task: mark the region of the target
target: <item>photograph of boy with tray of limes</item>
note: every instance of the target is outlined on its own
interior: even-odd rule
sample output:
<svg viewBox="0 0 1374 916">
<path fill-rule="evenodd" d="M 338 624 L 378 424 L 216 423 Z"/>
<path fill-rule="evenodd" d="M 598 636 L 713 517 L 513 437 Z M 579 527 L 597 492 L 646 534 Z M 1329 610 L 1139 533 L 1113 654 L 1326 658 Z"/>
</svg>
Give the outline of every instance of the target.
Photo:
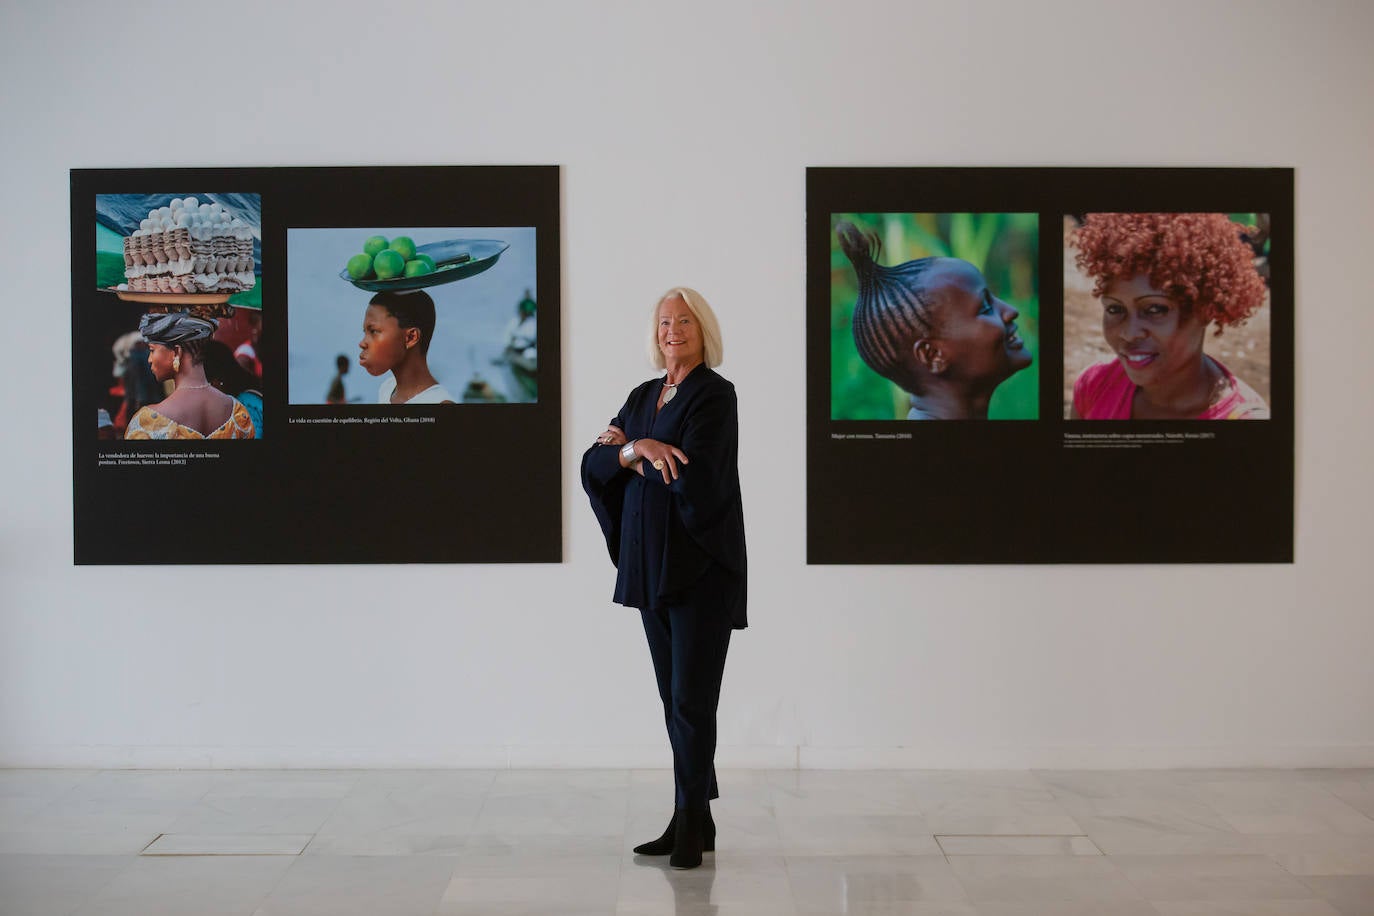
<svg viewBox="0 0 1374 916">
<path fill-rule="evenodd" d="M 288 230 L 289 398 L 291 404 L 408 405 L 529 403 L 537 401 L 537 373 L 535 228 L 531 227 L 366 227 Z"/>
</svg>

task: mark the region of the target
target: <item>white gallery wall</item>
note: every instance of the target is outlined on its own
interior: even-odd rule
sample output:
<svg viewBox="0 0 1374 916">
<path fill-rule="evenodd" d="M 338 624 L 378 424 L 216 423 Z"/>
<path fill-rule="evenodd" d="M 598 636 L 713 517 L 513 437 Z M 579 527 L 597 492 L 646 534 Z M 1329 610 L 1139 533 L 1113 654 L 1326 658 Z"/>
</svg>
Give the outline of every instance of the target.
<svg viewBox="0 0 1374 916">
<path fill-rule="evenodd" d="M 741 406 L 741 465 L 751 564 L 750 628 L 734 637 L 721 700 L 719 761 L 726 766 L 911 767 L 1374 765 L 1374 606 L 1368 585 L 1374 439 L 1374 56 L 1374 6 L 1356 2 L 843 2 L 529 2 L 473 3 L 5 4 L 0 13 L 0 132 L 5 329 L 0 517 L 0 766 L 660 766 L 670 761 L 638 614 L 610 603 L 614 572 L 577 480 L 579 454 L 649 370 L 641 351 L 646 312 L 665 287 L 692 284 L 717 306 Z M 545 566 L 73 567 L 68 172 L 73 167 L 343 165 L 559 164 L 562 168 L 564 562 Z M 1281 166 L 1296 168 L 1297 441 L 1296 563 L 1276 566 L 809 567 L 805 564 L 804 185 L 806 165 Z M 168 504 L 150 486 L 127 494 L 129 512 L 158 515 L 169 539 L 204 536 L 223 512 L 264 512 L 249 478 L 195 504 Z M 1003 475 L 969 497 L 970 519 L 989 519 L 1036 485 L 1007 454 Z M 1151 482 L 1126 480 L 1101 496 L 1103 536 L 1126 538 Z M 424 487 L 481 487 L 476 480 L 412 481 L 387 473 L 373 492 L 338 492 L 365 516 L 371 499 L 423 499 Z M 914 518 L 911 525 L 972 523 Z"/>
</svg>

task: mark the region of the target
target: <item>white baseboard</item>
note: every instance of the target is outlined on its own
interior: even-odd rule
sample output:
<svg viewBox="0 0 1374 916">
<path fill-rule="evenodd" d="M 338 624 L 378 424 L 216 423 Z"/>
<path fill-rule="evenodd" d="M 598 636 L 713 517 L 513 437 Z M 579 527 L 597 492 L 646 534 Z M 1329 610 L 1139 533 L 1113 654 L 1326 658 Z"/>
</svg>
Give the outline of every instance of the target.
<svg viewBox="0 0 1374 916">
<path fill-rule="evenodd" d="M 422 748 L 386 747 L 362 748 L 129 746 L 55 746 L 20 748 L 0 748 L 0 768 L 169 769 L 654 769 L 671 767 L 671 752 L 665 740 L 661 746 L 477 746 Z M 718 767 L 740 769 L 796 769 L 798 756 L 796 747 L 719 747 L 716 758 Z"/>
<path fill-rule="evenodd" d="M 666 742 L 661 746 L 487 746 L 412 748 L 381 747 L 375 748 L 74 746 L 0 748 L 0 768 L 179 769 L 657 769 L 671 766 Z M 1374 768 L 1374 746 L 1298 747 L 1013 747 L 997 748 L 722 746 L 717 753 L 716 764 L 723 769 L 973 769 L 1347 768 Z"/>
<path fill-rule="evenodd" d="M 1374 766 L 1374 746 L 1302 747 L 991 747 L 955 747 L 951 748 L 905 747 L 856 748 L 798 747 L 799 769 L 958 769 L 981 770 L 1012 769 L 1080 769 L 1095 770 L 1211 768 L 1365 768 Z"/>
</svg>

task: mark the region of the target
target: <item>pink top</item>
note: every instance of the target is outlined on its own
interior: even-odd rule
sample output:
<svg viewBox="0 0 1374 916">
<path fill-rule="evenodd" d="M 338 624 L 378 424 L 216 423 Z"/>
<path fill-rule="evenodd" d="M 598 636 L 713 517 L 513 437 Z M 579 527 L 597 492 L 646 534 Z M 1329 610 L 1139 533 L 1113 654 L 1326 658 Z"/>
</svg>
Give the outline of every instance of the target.
<svg viewBox="0 0 1374 916">
<path fill-rule="evenodd" d="M 1135 386 L 1129 379 L 1119 359 L 1113 359 L 1087 367 L 1075 381 L 1073 388 L 1073 407 L 1081 419 L 1104 420 L 1130 420 Z M 1203 420 L 1267 419 L 1271 416 L 1267 404 L 1249 385 L 1239 379 L 1215 358 L 1207 356 L 1223 372 L 1230 385 L 1227 393 L 1195 418 Z"/>
</svg>

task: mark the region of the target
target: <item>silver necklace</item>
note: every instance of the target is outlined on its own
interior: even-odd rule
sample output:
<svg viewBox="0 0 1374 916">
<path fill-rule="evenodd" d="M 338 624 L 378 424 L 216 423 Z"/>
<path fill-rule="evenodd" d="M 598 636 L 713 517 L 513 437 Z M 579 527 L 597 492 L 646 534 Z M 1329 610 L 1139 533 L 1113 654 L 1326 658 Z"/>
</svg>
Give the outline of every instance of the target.
<svg viewBox="0 0 1374 916">
<path fill-rule="evenodd" d="M 665 377 L 663 384 L 663 389 L 662 400 L 664 404 L 670 401 L 675 397 L 679 383 L 671 384 L 667 382 Z"/>
<path fill-rule="evenodd" d="M 212 383 L 207 383 L 202 385 L 179 384 L 175 387 L 179 389 L 204 389 L 212 387 Z"/>
</svg>

